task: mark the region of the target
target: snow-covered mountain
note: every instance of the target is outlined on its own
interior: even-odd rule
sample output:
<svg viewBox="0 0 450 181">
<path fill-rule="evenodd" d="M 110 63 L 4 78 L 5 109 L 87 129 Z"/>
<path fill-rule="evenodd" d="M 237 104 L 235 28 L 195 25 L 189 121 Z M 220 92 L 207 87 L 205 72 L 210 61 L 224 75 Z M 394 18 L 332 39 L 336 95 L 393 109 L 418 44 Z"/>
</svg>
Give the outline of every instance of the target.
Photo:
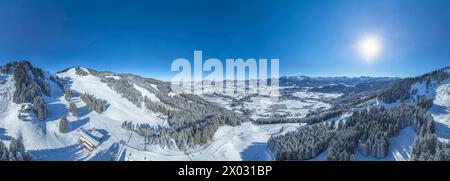
<svg viewBox="0 0 450 181">
<path fill-rule="evenodd" d="M 10 138 L 22 138 L 23 143 L 36 160 L 109 160 L 113 159 L 122 160 L 147 160 L 164 159 L 164 155 L 172 155 L 166 159 L 188 159 L 186 151 L 202 146 L 210 141 L 219 127 L 226 125 L 235 126 L 239 125 L 246 120 L 243 116 L 234 113 L 194 95 L 179 95 L 171 92 L 167 83 L 129 74 L 117 74 L 110 72 L 101 72 L 81 67 L 74 67 L 61 71 L 54 75 L 32 66 L 29 62 L 21 61 L 11 63 L 1 67 L 1 82 L 0 87 L 1 93 L 0 117 L 1 139 L 8 145 Z M 83 141 L 95 149 L 86 151 L 83 147 Z"/>
<path fill-rule="evenodd" d="M 450 68 L 446 67 L 417 77 L 407 78 L 396 81 L 373 94 L 362 96 L 357 95 L 350 101 L 343 102 L 334 107 L 297 122 L 304 121 L 310 125 L 285 135 L 272 137 L 269 141 L 269 148 L 278 160 L 403 160 L 450 160 L 449 129 L 450 125 L 448 112 L 450 103 L 448 98 L 450 94 L 449 86 Z"/>
<path fill-rule="evenodd" d="M 71 67 L 53 74 L 32 65 L 26 61 L 8 63 L 0 68 L 0 144 L 0 159 L 18 160 L 30 157 L 34 160 L 285 160 L 307 160 L 347 160 L 351 159 L 364 160 L 424 160 L 444 158 L 447 152 L 445 141 L 449 139 L 449 68 L 443 69 L 421 76 L 409 79 L 362 77 L 355 78 L 339 77 L 310 78 L 305 76 L 287 77 L 280 79 L 280 100 L 275 102 L 265 95 L 227 95 L 219 92 L 197 95 L 176 93 L 171 90 L 169 83 L 135 75 L 93 70 L 85 67 Z M 431 150 L 422 146 L 434 139 L 438 140 Z M 377 117 L 376 122 L 366 116 Z M 340 148 L 334 145 L 348 145 Z"/>
</svg>

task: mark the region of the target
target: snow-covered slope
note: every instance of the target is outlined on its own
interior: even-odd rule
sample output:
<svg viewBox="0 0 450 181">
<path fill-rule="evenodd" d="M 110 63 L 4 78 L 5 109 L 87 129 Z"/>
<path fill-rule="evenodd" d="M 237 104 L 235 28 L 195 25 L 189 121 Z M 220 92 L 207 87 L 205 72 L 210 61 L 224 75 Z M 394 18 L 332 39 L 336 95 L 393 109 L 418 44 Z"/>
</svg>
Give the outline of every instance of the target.
<svg viewBox="0 0 450 181">
<path fill-rule="evenodd" d="M 50 84 L 51 92 L 51 96 L 44 96 L 44 98 L 47 103 L 50 110 L 49 116 L 45 122 L 38 121 L 34 115 L 31 115 L 32 120 L 27 121 L 19 120 L 18 115 L 22 104 L 13 103 L 12 98 L 15 90 L 14 81 L 12 75 L 4 75 L 2 78 L 2 82 L 0 85 L 1 98 L 0 123 L 0 128 L 5 130 L 3 137 L 9 138 L 10 137 L 22 137 L 26 148 L 32 152 L 33 156 L 39 159 L 40 155 L 52 155 L 51 151 L 47 152 L 41 152 L 38 150 L 57 149 L 66 147 L 76 143 L 76 136 L 73 134 L 60 134 L 58 131 L 58 123 L 60 118 L 67 113 L 66 102 L 62 100 L 63 93 L 56 84 Z M 62 161 L 68 159 L 76 155 L 71 152 L 61 152 L 59 157 L 55 155 L 51 157 Z M 72 152 L 78 152 L 78 149 L 73 149 Z M 10 139 L 1 139 L 6 142 Z"/>
<path fill-rule="evenodd" d="M 30 113 L 32 120 L 26 121 L 20 120 L 18 117 L 22 104 L 13 103 L 12 99 L 15 89 L 13 76 L 5 74 L 1 75 L 0 94 L 1 95 L 0 104 L 0 127 L 3 131 L 1 137 L 2 141 L 7 142 L 9 137 L 22 137 L 26 147 L 32 154 L 35 160 L 111 160 L 111 154 L 115 152 L 120 145 L 117 144 L 130 137 L 130 131 L 121 128 L 121 124 L 126 120 L 138 123 L 145 123 L 150 125 L 167 126 L 167 122 L 156 114 L 146 109 L 137 107 L 110 88 L 97 77 L 90 74 L 85 76 L 77 75 L 74 67 L 58 74 L 57 76 L 66 78 L 69 82 L 67 86 L 71 89 L 76 91 L 70 101 L 75 103 L 79 109 L 77 117 L 71 115 L 68 110 L 70 102 L 64 99 L 64 92 L 60 86 L 48 78 L 53 75 L 46 73 L 46 81 L 50 87 L 50 96 L 43 96 L 49 111 L 49 117 L 44 121 L 38 121 L 31 111 Z M 78 142 L 78 128 L 90 129 L 94 128 L 104 133 L 105 138 L 98 148 L 94 152 L 90 153 L 86 152 Z M 107 102 L 107 108 L 104 113 L 99 114 L 88 109 L 84 102 L 80 100 L 80 94 L 86 93 L 102 99 Z M 68 116 L 68 133 L 59 133 L 59 120 L 64 116 Z M 128 144 L 139 144 L 140 139 L 129 139 Z M 149 93 L 143 93 L 150 97 Z M 89 72 L 86 68 L 85 71 Z"/>
<path fill-rule="evenodd" d="M 30 92 L 42 97 L 48 112 L 44 119 L 38 119 L 33 100 L 17 101 L 17 75 L 13 72 L 15 64 L 0 68 L 0 140 L 8 144 L 12 138 L 23 137 L 24 144 L 35 160 L 199 160 L 274 160 L 272 154 L 267 147 L 267 142 L 271 136 L 284 134 L 289 131 L 295 131 L 306 123 L 260 124 L 249 121 L 234 125 L 221 125 L 209 127 L 201 127 L 202 130 L 210 129 L 214 131 L 207 143 L 183 149 L 173 145 L 181 144 L 172 136 L 168 141 L 171 146 L 145 143 L 149 141 L 136 130 L 124 129 L 123 122 L 128 121 L 158 129 L 172 129 L 171 125 L 179 124 L 170 122 L 170 111 L 183 109 L 175 106 L 183 101 L 185 105 L 206 104 L 194 97 L 188 98 L 170 91 L 165 83 L 157 80 L 144 78 L 129 74 L 118 74 L 110 72 L 101 72 L 81 67 L 73 67 L 54 74 L 39 70 L 24 62 L 27 75 L 37 92 Z M 323 93 L 287 87 L 282 87 L 283 95 L 279 102 L 274 102 L 263 96 L 253 95 L 241 97 L 216 94 L 201 95 L 201 98 L 221 105 L 213 108 L 220 110 L 224 108 L 239 115 L 249 114 L 248 117 L 254 119 L 277 116 L 284 116 L 288 118 L 303 118 L 316 112 L 325 112 L 337 106 L 332 100 L 338 98 L 343 94 L 335 93 Z M 403 102 L 414 104 L 418 101 L 418 95 L 434 101 L 430 110 L 436 122 L 436 132 L 441 140 L 450 140 L 450 80 L 438 81 L 426 79 L 412 83 L 409 90 L 412 96 Z M 401 131 L 399 135 L 389 139 L 389 149 L 388 156 L 381 160 L 409 160 L 413 142 L 418 135 L 410 126 Z M 87 151 L 79 141 L 79 130 L 93 130 L 104 136 L 92 152 Z M 92 111 L 80 97 L 84 93 L 104 101 L 106 107 L 102 113 Z M 383 105 L 388 108 L 398 105 L 400 101 L 385 103 L 376 98 L 353 106 L 351 110 L 362 110 L 374 105 Z M 60 132 L 60 119 L 67 115 L 68 129 L 64 134 Z M 115 87 L 114 81 L 107 82 L 108 78 L 122 83 L 126 82 L 132 90 Z M 351 113 L 332 118 L 330 122 L 344 121 Z M 71 102 L 76 105 L 78 116 L 73 116 L 69 110 Z M 374 158 L 356 154 L 356 160 L 379 160 Z M 326 151 L 312 160 L 325 160 L 327 155 Z M 73 93 L 68 99 L 64 89 L 71 89 Z M 155 107 L 149 108 L 146 101 L 153 103 Z M 180 112 L 191 116 L 194 112 Z M 134 99 L 133 94 L 139 94 L 140 98 Z"/>
<path fill-rule="evenodd" d="M 448 141 L 450 137 L 450 78 L 443 80 L 438 80 L 429 74 L 422 75 L 419 80 L 411 84 L 409 91 L 411 96 L 402 102 L 415 105 L 418 104 L 418 98 L 422 96 L 426 100 L 432 100 L 432 105 L 429 111 L 433 116 L 436 129 L 436 134 L 441 141 Z M 416 131 L 409 126 L 401 131 L 399 136 L 390 139 L 389 153 L 387 157 L 382 160 L 391 160 L 404 161 L 410 159 L 411 150 L 417 135 Z M 398 100 L 392 103 L 387 104 L 381 101 L 377 100 L 377 104 L 389 109 L 399 104 L 403 101 Z M 357 157 L 358 160 L 378 160 L 373 158 L 366 158 L 359 155 Z M 445 68 L 447 69 L 439 70 L 445 73 L 449 73 L 450 68 Z"/>
<path fill-rule="evenodd" d="M 219 128 L 211 142 L 198 148 L 184 152 L 164 149 L 156 145 L 147 147 L 145 152 L 132 147 L 127 147 L 124 152 L 126 152 L 125 160 L 141 160 L 156 161 L 179 160 L 204 161 L 222 161 L 226 160 L 233 161 L 254 161 L 273 160 L 270 152 L 267 148 L 267 140 L 273 135 L 283 134 L 288 131 L 293 131 L 301 126 L 298 124 L 284 124 L 262 125 L 258 125 L 248 122 L 236 127 L 228 126 L 223 126 Z"/>
<path fill-rule="evenodd" d="M 259 126 L 249 122 L 236 127 L 228 126 L 220 126 L 212 139 L 208 144 L 200 145 L 195 148 L 182 151 L 176 148 L 170 148 L 146 144 L 145 138 L 132 131 L 122 128 L 123 121 L 131 121 L 135 124 L 143 124 L 155 127 L 170 127 L 167 120 L 167 116 L 152 111 L 144 106 L 138 106 L 102 80 L 102 76 L 116 80 L 125 79 L 132 83 L 134 89 L 152 102 L 158 103 L 170 109 L 170 106 L 160 101 L 156 94 L 161 90 L 163 82 L 153 81 L 149 83 L 142 81 L 133 82 L 133 76 L 122 74 L 103 74 L 83 67 L 73 67 L 60 72 L 54 75 L 45 72 L 44 81 L 49 87 L 48 95 L 41 94 L 48 109 L 48 116 L 43 120 L 38 120 L 32 110 L 22 112 L 26 107 L 26 110 L 34 108 L 32 103 L 14 103 L 13 98 L 16 90 L 14 76 L 10 73 L 0 75 L 0 131 L 0 139 L 7 143 L 11 137 L 22 137 L 25 145 L 32 155 L 34 160 L 240 160 L 257 159 L 270 160 L 267 150 L 263 145 L 274 131 L 284 131 L 297 128 L 297 124 Z M 97 147 L 91 152 L 87 151 L 79 142 L 80 130 L 94 130 L 104 136 Z M 91 110 L 81 98 L 81 94 L 87 94 L 102 100 L 107 104 L 104 111 L 100 113 Z M 64 134 L 59 131 L 60 119 L 67 115 L 68 129 Z M 74 103 L 77 108 L 78 116 L 73 116 L 69 111 L 70 103 Z M 65 89 L 69 89 L 73 92 L 67 99 Z M 173 98 L 178 95 L 168 91 L 167 96 Z M 26 118 L 19 120 L 19 114 Z M 27 68 L 32 69 L 31 64 Z"/>
<path fill-rule="evenodd" d="M 80 94 L 87 93 L 96 97 L 108 101 L 108 107 L 104 113 L 100 114 L 95 114 L 85 115 L 92 119 L 91 123 L 96 124 L 97 121 L 100 124 L 106 124 L 101 122 L 104 120 L 112 120 L 107 123 L 112 124 L 117 121 L 119 125 L 125 120 L 131 120 L 134 122 L 143 123 L 147 123 L 152 125 L 156 125 L 167 126 L 167 123 L 159 118 L 153 113 L 143 108 L 139 108 L 135 105 L 110 88 L 97 77 L 90 74 L 83 76 L 78 75 L 75 73 L 75 69 L 70 69 L 66 71 L 56 75 L 63 77 L 67 77 L 71 80 L 69 87 L 74 90 Z M 157 98 L 146 90 L 136 85 L 134 86 L 140 88 L 137 90 L 144 92 L 144 95 L 146 95 L 152 99 L 157 100 Z M 82 102 L 76 97 L 74 101 L 76 101 L 78 107 L 84 106 Z M 89 72 L 89 70 L 82 68 L 87 72 Z"/>
<path fill-rule="evenodd" d="M 436 93 L 435 98 L 433 103 L 433 107 L 431 107 L 430 111 L 432 114 L 435 120 L 436 124 L 436 132 L 439 137 L 445 140 L 450 140 L 450 79 L 448 79 L 439 85 L 438 85 L 434 92 Z"/>
<path fill-rule="evenodd" d="M 429 111 L 432 115 L 435 121 L 436 131 L 437 136 L 442 140 L 450 140 L 450 78 L 443 80 L 438 80 L 431 78 L 429 78 L 422 81 L 417 82 L 411 85 L 411 91 L 410 91 L 413 96 L 408 100 L 411 104 L 416 104 L 418 100 L 417 101 L 417 96 L 423 96 L 427 99 L 432 100 L 432 105 Z M 441 71 L 449 73 L 450 67 Z"/>
</svg>

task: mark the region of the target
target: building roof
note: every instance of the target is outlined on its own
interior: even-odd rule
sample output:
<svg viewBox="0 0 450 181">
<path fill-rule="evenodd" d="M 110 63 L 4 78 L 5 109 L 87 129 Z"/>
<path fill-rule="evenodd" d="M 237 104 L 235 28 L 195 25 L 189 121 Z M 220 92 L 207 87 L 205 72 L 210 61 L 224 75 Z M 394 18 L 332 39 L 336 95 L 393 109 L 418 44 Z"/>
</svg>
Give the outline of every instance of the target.
<svg viewBox="0 0 450 181">
<path fill-rule="evenodd" d="M 79 132 L 79 135 L 84 138 L 84 139 L 92 144 L 92 146 L 96 147 L 97 146 L 101 143 L 95 138 L 95 137 L 90 134 L 89 135 L 89 131 L 82 128 L 81 128 Z"/>
<path fill-rule="evenodd" d="M 91 129 L 90 131 L 89 129 L 89 133 L 90 135 L 98 140 L 102 140 L 104 136 L 104 134 L 95 129 Z"/>
</svg>

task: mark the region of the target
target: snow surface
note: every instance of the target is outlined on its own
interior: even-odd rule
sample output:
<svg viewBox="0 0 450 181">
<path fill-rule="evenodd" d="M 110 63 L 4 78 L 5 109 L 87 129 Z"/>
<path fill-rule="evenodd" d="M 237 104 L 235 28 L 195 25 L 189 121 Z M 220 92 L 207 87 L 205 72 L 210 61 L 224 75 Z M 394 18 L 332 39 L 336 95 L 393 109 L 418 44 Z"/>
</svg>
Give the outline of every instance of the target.
<svg viewBox="0 0 450 181">
<path fill-rule="evenodd" d="M 316 99 L 331 98 L 337 98 L 341 96 L 342 96 L 342 94 L 334 93 L 326 93 L 314 92 L 304 91 L 300 91 L 293 94 L 293 95 L 300 98 L 312 98 Z"/>
<path fill-rule="evenodd" d="M 150 84 L 151 87 L 158 91 L 160 90 L 158 88 L 157 85 L 153 84 Z"/>
<path fill-rule="evenodd" d="M 130 121 L 158 126 L 169 126 L 166 120 L 157 114 L 144 108 L 139 108 L 106 85 L 96 76 L 89 74 L 85 76 L 76 75 L 74 67 L 64 72 L 59 73 L 58 76 L 71 78 L 68 86 L 76 92 L 70 101 L 77 105 L 79 113 L 78 117 L 71 116 L 68 111 L 69 102 L 64 99 L 64 94 L 57 84 L 49 80 L 45 80 L 50 84 L 51 92 L 51 97 L 43 96 L 50 109 L 48 120 L 44 121 L 39 121 L 30 113 L 31 121 L 23 121 L 17 118 L 22 104 L 16 104 L 12 102 L 13 93 L 15 89 L 13 78 L 9 75 L 0 75 L 0 128 L 0 139 L 7 144 L 12 137 L 23 136 L 25 146 L 32 154 L 36 160 L 144 160 L 148 161 L 159 160 L 272 160 L 273 158 L 267 147 L 267 141 L 272 136 L 295 130 L 304 125 L 296 124 L 281 124 L 259 125 L 250 122 L 246 122 L 239 126 L 221 126 L 209 143 L 184 152 L 176 149 L 163 148 L 158 145 L 144 145 L 144 138 L 120 127 L 124 121 Z M 243 101 L 243 106 L 231 107 L 232 99 L 238 99 L 245 98 L 240 95 L 230 97 L 214 96 L 206 99 L 219 104 L 231 110 L 236 109 L 248 109 L 256 111 L 252 118 L 267 117 L 274 113 L 285 113 L 295 117 L 302 117 L 312 110 L 329 108 L 332 106 L 322 101 L 341 96 L 337 94 L 329 94 L 300 91 L 293 94 L 299 99 L 272 101 L 269 97 L 259 96 L 253 96 L 248 100 Z M 436 132 L 441 140 L 450 140 L 450 87 L 449 80 L 437 84 L 433 81 L 431 88 L 427 89 L 424 83 L 413 84 L 411 90 L 417 90 L 418 94 L 434 99 L 434 105 L 430 110 L 436 122 Z M 411 127 L 407 127 L 400 132 L 399 136 L 390 139 L 389 153 L 387 157 L 381 160 L 409 160 L 409 156 L 414 139 L 417 135 Z M 77 128 L 89 129 L 94 128 L 105 136 L 99 147 L 91 153 L 85 152 L 78 142 Z M 98 114 L 89 110 L 79 97 L 83 93 L 87 93 L 104 100 L 108 103 L 105 112 Z M 68 115 L 69 133 L 59 133 L 58 127 L 59 121 L 64 115 Z M 154 93 L 138 85 L 133 85 L 136 89 L 153 101 L 160 102 Z M 373 157 L 366 157 L 356 154 L 357 160 L 380 160 Z M 312 160 L 326 160 L 327 151 L 325 151 Z M 375 104 L 391 107 L 399 103 L 387 104 L 374 100 Z M 283 105 L 286 107 L 274 110 L 273 105 Z M 344 120 L 348 114 L 336 119 L 339 121 Z M 151 84 L 152 88 L 158 90 L 156 85 Z M 171 92 L 169 96 L 177 95 Z"/>
<path fill-rule="evenodd" d="M 283 115 L 288 118 L 301 118 L 306 116 L 306 114 L 313 110 L 322 109 L 327 109 L 331 108 L 331 105 L 322 101 L 325 99 L 329 99 L 340 96 L 336 94 L 329 94 L 310 92 L 295 92 L 294 95 L 300 99 L 284 99 L 274 100 L 269 97 L 264 96 L 260 95 L 253 95 L 248 99 L 243 101 L 243 105 L 232 107 L 233 99 L 239 99 L 243 98 L 240 94 L 232 95 L 228 95 L 230 94 L 222 95 L 219 91 L 218 95 L 209 94 L 201 95 L 209 101 L 214 102 L 230 110 L 240 113 L 239 110 L 246 109 L 254 111 L 254 114 L 250 117 L 255 120 L 259 118 L 272 117 L 274 114 Z M 280 108 L 274 109 L 273 106 L 282 106 L 286 108 Z"/>
<path fill-rule="evenodd" d="M 64 99 L 64 94 L 57 84 L 48 79 L 51 89 L 51 97 L 43 97 L 48 104 L 50 112 L 49 117 L 46 121 L 38 121 L 34 116 L 32 121 L 22 121 L 17 118 L 21 104 L 15 104 L 11 101 L 14 90 L 14 82 L 10 76 L 4 75 L 0 76 L 0 94 L 2 98 L 0 102 L 0 119 L 5 120 L 0 122 L 0 138 L 7 143 L 9 138 L 22 136 L 26 147 L 33 155 L 35 160 L 271 160 L 272 158 L 267 148 L 267 141 L 272 135 L 280 134 L 297 129 L 300 124 L 287 124 L 257 125 L 248 121 L 237 127 L 225 126 L 220 127 L 214 136 L 213 140 L 206 145 L 202 145 L 197 148 L 185 152 L 175 149 L 162 148 L 158 145 L 145 145 L 143 137 L 139 136 L 132 132 L 120 127 L 125 120 L 137 123 L 146 123 L 151 125 L 168 126 L 167 122 L 148 110 L 136 106 L 111 89 L 97 77 L 90 74 L 83 76 L 75 74 L 75 69 L 70 69 L 57 75 L 70 78 L 69 87 L 75 91 L 74 96 L 69 100 L 77 105 L 79 114 L 77 118 L 68 113 L 69 102 Z M 91 153 L 87 153 L 78 142 L 78 130 L 82 128 L 87 129 L 95 128 L 105 136 L 99 146 Z M 104 100 L 108 103 L 105 112 L 98 114 L 89 110 L 79 97 L 83 93 L 87 93 Z M 59 121 L 64 115 L 68 115 L 69 129 L 68 133 L 59 133 L 58 127 Z M 135 85 L 136 89 L 150 98 L 154 95 L 142 87 Z"/>
<path fill-rule="evenodd" d="M 267 148 L 267 142 L 271 135 L 282 134 L 288 131 L 292 131 L 301 126 L 298 124 L 283 124 L 261 125 L 257 125 L 251 122 L 247 122 L 235 127 L 229 126 L 223 126 L 218 129 L 214 136 L 213 140 L 208 144 L 195 149 L 184 152 L 164 149 L 159 146 L 155 146 L 147 148 L 147 151 L 141 151 L 138 149 L 132 147 L 126 146 L 125 151 L 126 153 L 125 160 L 194 160 L 192 161 L 201 160 L 212 161 L 217 160 L 219 161 L 228 160 L 232 161 L 269 160 L 273 159 L 270 152 Z"/>
<path fill-rule="evenodd" d="M 436 133 L 438 137 L 442 140 L 450 141 L 450 79 L 448 79 L 439 85 L 438 85 L 434 92 L 435 92 L 434 106 L 429 110 L 432 114 L 436 124 Z"/>
<path fill-rule="evenodd" d="M 252 97 L 250 102 L 244 102 L 244 107 L 251 110 L 254 110 L 256 113 L 252 118 L 256 119 L 260 117 L 271 117 L 266 114 L 273 112 L 272 107 L 274 105 L 285 105 L 286 109 L 277 110 L 276 113 L 285 112 L 283 113 L 288 113 L 292 116 L 286 116 L 288 117 L 295 117 L 300 118 L 305 117 L 308 112 L 312 110 L 318 109 L 320 108 L 327 109 L 331 107 L 329 104 L 314 100 L 300 100 L 302 101 L 296 100 L 282 100 L 274 101 L 269 98 L 265 97 L 257 96 L 259 97 Z"/>
<path fill-rule="evenodd" d="M 51 93 L 52 97 L 43 97 L 48 104 L 50 111 L 47 121 L 39 121 L 34 117 L 29 121 L 23 121 L 18 118 L 18 111 L 21 107 L 21 104 L 16 104 L 12 102 L 12 98 L 15 88 L 13 79 L 11 76 L 3 77 L 4 82 L 0 86 L 0 93 L 2 96 L 0 118 L 0 129 L 4 129 L 1 137 L 2 141 L 8 142 L 13 137 L 22 137 L 26 147 L 38 161 L 42 156 L 47 157 L 51 155 L 51 159 L 60 160 L 67 160 L 74 156 L 77 151 L 77 147 L 71 147 L 72 152 L 67 151 L 56 154 L 52 153 L 52 150 L 61 149 L 65 147 L 69 147 L 71 144 L 76 142 L 76 138 L 75 134 L 59 134 L 58 127 L 59 120 L 67 111 L 67 102 L 63 101 L 63 94 L 57 85 L 50 81 Z M 69 118 L 69 122 L 73 122 L 73 119 Z"/>
<path fill-rule="evenodd" d="M 388 154 L 385 158 L 381 159 L 378 159 L 372 156 L 365 157 L 361 155 L 361 154 L 357 152 L 356 156 L 356 160 L 361 161 L 407 161 L 410 159 L 410 155 L 414 141 L 417 136 L 417 134 L 411 126 L 408 127 L 401 130 L 398 136 L 389 139 L 389 148 Z"/>
<path fill-rule="evenodd" d="M 133 84 L 134 88 L 140 92 L 141 92 L 142 96 L 147 96 L 147 98 L 151 100 L 153 102 L 160 102 L 159 98 L 157 98 L 155 94 L 150 92 L 146 89 L 142 87 L 135 84 Z M 152 85 L 154 85 L 153 83 Z"/>
<path fill-rule="evenodd" d="M 44 100 L 47 102 L 49 110 L 49 118 L 45 121 L 38 121 L 34 116 L 32 121 L 23 121 L 17 118 L 21 104 L 16 104 L 12 102 L 13 91 L 15 90 L 14 83 L 12 76 L 0 75 L 0 94 L 2 98 L 0 102 L 0 131 L 0 139 L 7 143 L 10 138 L 22 136 L 26 147 L 32 154 L 35 160 L 111 160 L 111 154 L 117 152 L 120 146 L 120 143 L 129 138 L 130 132 L 120 127 L 122 123 L 127 120 L 136 123 L 144 123 L 156 126 L 168 126 L 167 122 L 152 112 L 146 109 L 137 107 L 126 99 L 111 89 L 97 77 L 90 74 L 86 76 L 80 76 L 75 74 L 75 70 L 73 68 L 59 74 L 60 77 L 69 77 L 71 81 L 69 85 L 76 92 L 70 101 L 74 102 L 78 108 L 78 117 L 71 116 L 68 111 L 69 102 L 64 99 L 64 93 L 57 84 L 49 80 L 45 80 L 49 83 L 51 90 L 51 97 L 44 96 Z M 90 153 L 86 153 L 78 143 L 77 128 L 89 129 L 94 128 L 105 135 L 104 140 L 94 152 Z M 87 93 L 104 100 L 108 103 L 106 111 L 100 114 L 90 111 L 85 104 L 81 101 L 79 95 L 82 93 Z M 58 125 L 61 118 L 68 114 L 69 129 L 68 133 L 59 133 Z M 128 145 L 139 145 L 143 140 L 138 138 L 126 140 Z"/>
<path fill-rule="evenodd" d="M 372 156 L 365 157 L 361 155 L 357 150 L 355 156 L 356 161 L 407 161 L 410 159 L 410 155 L 412 147 L 412 146 L 417 135 L 413 128 L 412 127 L 408 127 L 401 130 L 398 136 L 389 139 L 389 148 L 388 154 L 385 158 L 381 159 L 378 159 Z M 310 161 L 325 161 L 327 160 L 328 150 L 326 150 L 320 154 L 316 157 L 309 160 Z"/>
<path fill-rule="evenodd" d="M 100 114 L 93 114 L 94 118 L 98 117 L 99 119 L 108 120 L 112 120 L 117 121 L 121 123 L 126 120 L 130 120 L 134 122 L 141 123 L 147 123 L 153 125 L 167 125 L 167 123 L 159 118 L 154 114 L 150 112 L 143 108 L 139 108 L 116 92 L 114 91 L 104 83 L 97 77 L 90 74 L 86 76 L 82 76 L 76 75 L 74 69 L 71 69 L 66 72 L 57 75 L 64 77 L 70 77 L 72 81 L 70 87 L 74 90 L 81 94 L 86 93 L 96 96 L 96 97 L 107 101 L 109 105 L 104 113 Z M 136 88 L 142 93 L 150 98 L 153 95 L 145 89 L 139 86 L 135 85 Z"/>
<path fill-rule="evenodd" d="M 119 76 L 109 75 L 105 76 L 107 78 L 112 78 L 116 80 L 119 80 L 121 78 Z"/>
<path fill-rule="evenodd" d="M 417 95 L 426 96 L 427 99 L 433 99 L 433 105 L 429 111 L 432 115 L 435 121 L 436 131 L 438 138 L 442 141 L 450 141 L 450 78 L 441 82 L 438 82 L 435 80 L 430 81 L 430 84 L 427 89 L 426 82 L 420 82 L 416 83 L 411 86 L 411 93 L 413 90 L 417 91 Z M 412 97 L 411 103 L 415 103 L 415 97 Z"/>
</svg>

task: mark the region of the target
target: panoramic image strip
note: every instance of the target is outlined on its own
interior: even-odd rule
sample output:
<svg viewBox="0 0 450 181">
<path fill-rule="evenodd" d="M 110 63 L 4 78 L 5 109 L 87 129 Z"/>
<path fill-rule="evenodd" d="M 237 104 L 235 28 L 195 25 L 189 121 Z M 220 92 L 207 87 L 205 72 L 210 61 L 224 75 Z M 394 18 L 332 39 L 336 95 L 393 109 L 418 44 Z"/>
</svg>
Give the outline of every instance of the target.
<svg viewBox="0 0 450 181">
<path fill-rule="evenodd" d="M 303 161 L 450 161 L 450 1 L 446 0 L 300 0 L 190 0 L 108 1 L 0 0 L 0 127 L 0 161 L 178 161 L 173 173 L 179 175 L 200 174 L 189 170 L 191 161 L 218 161 L 209 163 L 223 165 L 228 161 L 250 161 L 245 163 L 256 165 L 232 174 L 256 174 L 269 175 L 282 168 L 269 165 L 291 160 L 296 164 L 310 164 Z M 212 176 L 218 172 L 202 167 L 200 175 Z"/>
</svg>

